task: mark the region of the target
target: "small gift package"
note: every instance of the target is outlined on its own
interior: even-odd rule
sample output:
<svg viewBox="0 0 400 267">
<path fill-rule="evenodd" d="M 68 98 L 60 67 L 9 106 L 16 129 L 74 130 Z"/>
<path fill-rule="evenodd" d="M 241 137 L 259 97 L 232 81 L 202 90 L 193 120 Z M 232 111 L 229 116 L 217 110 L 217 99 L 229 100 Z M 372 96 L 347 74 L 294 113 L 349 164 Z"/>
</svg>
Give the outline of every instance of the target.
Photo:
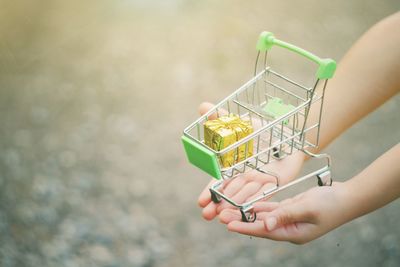
<svg viewBox="0 0 400 267">
<path fill-rule="evenodd" d="M 214 120 L 209 120 L 204 123 L 204 136 L 205 144 L 214 150 L 219 151 L 247 136 L 253 132 L 253 128 L 250 121 L 243 121 L 239 116 L 232 114 L 228 115 L 222 116 Z M 239 146 L 238 148 L 230 150 L 219 157 L 222 167 L 229 167 L 253 155 L 253 140 L 250 141 Z"/>
</svg>

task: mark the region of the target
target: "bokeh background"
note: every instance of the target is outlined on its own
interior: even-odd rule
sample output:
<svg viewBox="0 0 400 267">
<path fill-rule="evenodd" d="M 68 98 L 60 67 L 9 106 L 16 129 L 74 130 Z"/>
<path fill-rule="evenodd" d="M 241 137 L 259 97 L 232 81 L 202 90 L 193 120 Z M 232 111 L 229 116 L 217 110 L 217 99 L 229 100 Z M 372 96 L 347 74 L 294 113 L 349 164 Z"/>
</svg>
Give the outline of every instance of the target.
<svg viewBox="0 0 400 267">
<path fill-rule="evenodd" d="M 255 44 L 259 33 L 264 30 L 272 31 L 280 38 L 308 49 L 319 55 L 340 59 L 353 42 L 374 23 L 400 8 L 399 0 L 383 1 L 254 1 L 224 0 L 220 1 L 162 0 L 16 1 L 0 0 L 0 266 L 311 266 L 400 266 L 400 202 L 396 201 L 382 209 L 352 222 L 311 243 L 300 246 L 232 234 L 217 222 L 205 222 L 195 201 L 210 178 L 187 163 L 180 142 L 181 130 L 198 117 L 197 106 L 203 101 L 217 102 L 252 76 L 255 57 Z M 333 169 L 336 180 L 343 181 L 351 177 L 396 143 L 400 135 L 400 99 L 398 95 L 346 132 L 327 149 L 334 159 Z M 307 75 L 296 65 L 302 78 Z"/>
</svg>

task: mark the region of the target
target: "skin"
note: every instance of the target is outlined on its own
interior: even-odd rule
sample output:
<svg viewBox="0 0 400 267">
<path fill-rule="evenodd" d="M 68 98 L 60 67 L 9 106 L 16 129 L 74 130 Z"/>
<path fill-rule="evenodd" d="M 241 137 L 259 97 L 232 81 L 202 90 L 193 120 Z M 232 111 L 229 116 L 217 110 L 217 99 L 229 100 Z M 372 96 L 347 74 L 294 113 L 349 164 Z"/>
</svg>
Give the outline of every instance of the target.
<svg viewBox="0 0 400 267">
<path fill-rule="evenodd" d="M 358 217 L 373 211 L 400 197 L 400 165 L 397 161 L 400 157 L 400 145 L 397 144 L 360 173 L 343 183 L 335 183 L 330 187 L 316 187 L 294 197 L 280 202 L 271 202 L 265 201 L 257 203 L 254 208 L 258 219 L 253 223 L 241 222 L 240 213 L 224 202 L 216 204 L 211 201 L 208 189 L 211 182 L 200 195 L 198 202 L 203 209 L 202 214 L 205 219 L 211 220 L 218 216 L 221 222 L 227 225 L 229 231 L 276 240 L 287 241 L 298 244 L 306 243 L 323 235 L 341 225 Z M 320 147 L 311 152 L 317 153 L 352 125 L 377 108 L 397 93 L 400 88 L 400 23 L 400 11 L 379 22 L 363 35 L 346 54 L 338 66 L 335 76 L 328 84 L 325 96 L 322 132 L 320 138 Z M 261 192 L 274 182 L 274 178 L 260 173 L 250 172 L 226 185 L 223 192 L 234 200 L 242 202 Z M 280 175 L 283 184 L 292 180 L 298 175 L 306 158 L 302 153 L 296 153 L 282 160 L 272 163 L 267 167 Z M 202 115 L 213 106 L 209 103 L 203 103 L 199 108 Z M 311 111 L 310 117 L 319 115 Z"/>
<path fill-rule="evenodd" d="M 238 203 L 242 203 L 251 199 L 256 196 L 260 195 L 262 192 L 271 187 L 276 183 L 276 179 L 272 176 L 266 175 L 257 171 L 250 171 L 226 184 L 223 190 L 224 194 L 231 198 Z M 305 156 L 302 152 L 298 152 L 280 161 L 275 161 L 268 165 L 268 170 L 270 171 L 279 174 L 280 178 L 280 183 L 284 184 L 294 179 L 298 174 L 300 172 L 303 165 Z M 227 208 L 231 208 L 230 203 L 224 202 L 217 204 L 211 201 L 210 196 L 209 188 L 216 180 L 211 180 L 209 184 L 204 189 L 199 198 L 198 203 L 203 209 L 202 215 L 207 220 L 212 220 L 223 210 Z M 213 107 L 213 104 L 209 103 L 202 103 L 199 109 L 200 114 L 203 114 Z M 215 117 L 211 116 L 211 120 Z"/>
</svg>

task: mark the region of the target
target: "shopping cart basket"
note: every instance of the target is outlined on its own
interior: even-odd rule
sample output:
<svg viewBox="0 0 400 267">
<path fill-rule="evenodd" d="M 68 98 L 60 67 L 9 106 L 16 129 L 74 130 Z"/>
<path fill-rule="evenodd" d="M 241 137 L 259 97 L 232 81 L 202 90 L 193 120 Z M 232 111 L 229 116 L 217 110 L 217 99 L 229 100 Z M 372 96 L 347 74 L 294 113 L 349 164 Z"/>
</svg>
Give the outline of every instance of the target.
<svg viewBox="0 0 400 267">
<path fill-rule="evenodd" d="M 242 220 L 247 222 L 256 220 L 256 215 L 253 210 L 253 204 L 269 197 L 278 192 L 312 177 L 316 177 L 319 185 L 331 185 L 330 157 L 326 154 L 314 154 L 306 149 L 318 146 L 325 89 L 328 81 L 334 74 L 336 67 L 336 62 L 330 58 L 323 59 L 305 50 L 275 38 L 271 32 L 262 32 L 257 43 L 257 57 L 255 66 L 254 77 L 219 103 L 184 130 L 182 140 L 189 161 L 193 164 L 218 180 L 210 188 L 212 201 L 218 203 L 223 199 L 239 209 L 242 215 Z M 227 114 L 236 114 L 242 119 L 251 122 L 254 129 L 252 133 L 236 142 L 218 151 L 205 145 L 203 124 L 211 118 L 219 117 Z M 310 88 L 272 69 L 267 63 L 267 55 L 273 46 L 281 47 L 296 53 L 318 64 L 315 81 Z M 222 192 L 225 183 L 252 169 L 275 177 L 276 182 L 274 186 L 253 199 L 244 203 L 237 203 Z M 267 170 L 268 164 L 274 161 L 283 159 L 297 151 L 301 151 L 311 158 L 321 159 L 325 163 L 322 167 L 284 185 L 280 184 L 279 175 Z M 244 157 L 229 166 L 222 164 L 222 157 L 230 153 L 238 154 L 239 148 L 244 146 L 246 151 L 251 149 L 252 153 L 244 153 Z M 264 55 L 263 69 L 257 73 L 257 67 L 261 64 L 260 55 Z M 314 134 L 309 134 L 312 138 L 306 136 L 314 130 Z M 309 116 L 312 109 L 314 116 Z"/>
</svg>

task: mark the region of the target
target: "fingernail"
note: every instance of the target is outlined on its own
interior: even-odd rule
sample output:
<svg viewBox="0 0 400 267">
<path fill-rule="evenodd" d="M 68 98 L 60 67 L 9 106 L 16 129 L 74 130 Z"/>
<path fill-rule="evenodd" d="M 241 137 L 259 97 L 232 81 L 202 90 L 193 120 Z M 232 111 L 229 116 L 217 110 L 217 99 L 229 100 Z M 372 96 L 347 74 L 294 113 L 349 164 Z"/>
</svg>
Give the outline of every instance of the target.
<svg viewBox="0 0 400 267">
<path fill-rule="evenodd" d="M 274 230 L 277 224 L 277 219 L 275 217 L 271 217 L 266 220 L 267 229 L 270 231 Z"/>
</svg>

